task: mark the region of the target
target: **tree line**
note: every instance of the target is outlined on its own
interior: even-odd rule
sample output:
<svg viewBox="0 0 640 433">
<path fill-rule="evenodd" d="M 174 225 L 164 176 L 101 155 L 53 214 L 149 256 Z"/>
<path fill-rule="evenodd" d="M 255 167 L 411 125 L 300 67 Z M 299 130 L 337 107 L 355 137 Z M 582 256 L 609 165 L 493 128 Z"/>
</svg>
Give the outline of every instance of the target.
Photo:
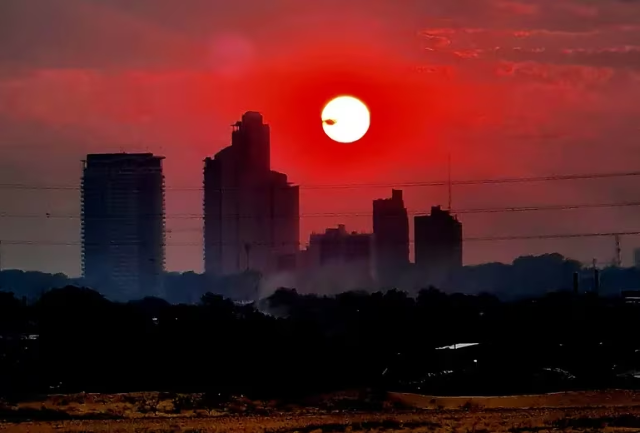
<svg viewBox="0 0 640 433">
<path fill-rule="evenodd" d="M 599 377 L 589 365 L 605 373 L 614 362 L 619 370 L 635 367 L 634 353 L 640 346 L 632 331 L 640 325 L 640 310 L 620 299 L 560 292 L 525 300 L 505 302 L 492 295 L 447 294 L 432 288 L 421 291 L 414 297 L 395 289 L 385 292 L 349 292 L 333 296 L 303 295 L 291 289 L 281 289 L 259 302 L 240 304 L 216 294 L 206 293 L 197 304 L 172 304 L 156 297 L 126 302 L 112 302 L 94 290 L 71 286 L 46 292 L 34 302 L 27 302 L 11 293 L 0 292 L 0 390 L 6 394 L 145 391 L 208 392 L 221 395 L 238 394 L 272 398 L 352 388 L 397 389 L 454 366 L 470 371 L 462 358 L 435 349 L 451 344 L 476 342 L 492 348 L 493 355 L 486 353 L 479 368 L 516 374 L 519 369 L 557 366 L 592 378 Z M 573 349 L 559 356 L 557 346 L 574 344 Z M 591 349 L 605 342 L 607 350 L 596 352 Z"/>
<path fill-rule="evenodd" d="M 458 292 L 472 294 L 489 293 L 505 301 L 519 300 L 561 290 L 572 290 L 574 272 L 579 276 L 580 292 L 594 291 L 593 271 L 579 262 L 566 258 L 559 254 L 545 254 L 537 256 L 525 256 L 517 258 L 511 263 L 489 263 L 464 267 L 453 274 L 449 280 L 438 287 L 448 293 Z M 194 272 L 169 272 L 164 274 L 161 286 L 153 293 L 138 293 L 135 298 L 150 296 L 160 297 L 172 303 L 198 303 L 204 294 L 213 293 L 238 301 L 254 301 L 271 293 L 283 283 L 278 278 L 275 285 L 254 271 L 247 271 L 239 274 L 219 276 L 209 276 Z M 88 286 L 87 282 L 79 278 L 70 278 L 63 274 L 52 274 L 14 270 L 0 271 L 0 290 L 11 291 L 19 297 L 25 297 L 30 301 L 38 299 L 43 293 L 52 288 L 70 286 Z M 636 268 L 625 268 L 610 266 L 600 270 L 600 293 L 606 295 L 617 295 L 622 290 L 640 289 L 640 270 Z M 414 278 L 410 272 L 400 278 L 397 287 L 414 295 L 427 286 L 418 277 Z M 94 287 L 111 300 L 129 301 L 131 294 L 107 287 Z M 345 290 L 339 287 L 333 287 L 329 281 L 321 281 L 321 294 L 334 295 Z M 356 287 L 372 293 L 386 288 L 380 287 Z M 304 274 L 303 278 L 313 278 Z"/>
</svg>

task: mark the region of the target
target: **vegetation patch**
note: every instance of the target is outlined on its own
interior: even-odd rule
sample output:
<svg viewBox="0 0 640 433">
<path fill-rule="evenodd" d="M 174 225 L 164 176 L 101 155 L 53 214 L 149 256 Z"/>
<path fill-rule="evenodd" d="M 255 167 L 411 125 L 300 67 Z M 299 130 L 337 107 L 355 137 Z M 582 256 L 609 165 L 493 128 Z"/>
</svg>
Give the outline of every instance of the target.
<svg viewBox="0 0 640 433">
<path fill-rule="evenodd" d="M 629 428 L 640 428 L 640 416 L 625 414 L 620 416 L 610 417 L 604 417 L 592 418 L 584 417 L 575 419 L 567 418 L 555 421 L 552 425 L 557 428 L 562 429 L 572 428 L 575 429 L 601 429 L 606 427 Z"/>
<path fill-rule="evenodd" d="M 412 421 L 404 422 L 400 420 L 391 418 L 379 421 L 367 421 L 343 423 L 313 423 L 297 428 L 282 428 L 266 431 L 266 433 L 337 433 L 348 431 L 390 430 L 411 429 L 422 427 L 435 428 L 442 427 L 439 423 L 427 421 Z"/>
<path fill-rule="evenodd" d="M 101 420 L 116 419 L 120 417 L 110 413 L 99 414 L 101 413 L 79 415 L 72 415 L 64 411 L 42 407 L 41 409 L 29 408 L 5 407 L 0 409 L 0 421 L 5 422 L 13 423 L 33 421 L 52 421 L 75 420 Z"/>
</svg>

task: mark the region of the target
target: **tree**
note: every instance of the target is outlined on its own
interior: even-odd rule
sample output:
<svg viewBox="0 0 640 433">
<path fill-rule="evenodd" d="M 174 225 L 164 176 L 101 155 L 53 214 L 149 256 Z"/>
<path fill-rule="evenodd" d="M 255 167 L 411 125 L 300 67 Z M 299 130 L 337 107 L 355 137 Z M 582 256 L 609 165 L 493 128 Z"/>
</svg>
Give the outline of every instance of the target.
<svg viewBox="0 0 640 433">
<path fill-rule="evenodd" d="M 15 297 L 13 293 L 7 292 L 0 292 L 0 335 L 4 333 L 10 332 L 14 333 L 20 331 L 24 326 L 24 312 L 25 306 Z"/>
</svg>

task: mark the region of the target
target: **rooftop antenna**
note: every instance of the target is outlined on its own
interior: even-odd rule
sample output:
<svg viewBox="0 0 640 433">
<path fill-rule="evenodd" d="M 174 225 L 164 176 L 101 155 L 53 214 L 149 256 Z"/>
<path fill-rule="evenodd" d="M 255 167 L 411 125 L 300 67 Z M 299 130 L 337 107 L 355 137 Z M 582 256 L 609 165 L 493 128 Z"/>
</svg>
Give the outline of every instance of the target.
<svg viewBox="0 0 640 433">
<path fill-rule="evenodd" d="M 451 213 L 452 207 L 452 181 L 451 176 L 452 166 L 451 157 L 451 153 L 449 153 L 448 156 L 448 183 L 447 181 L 448 187 L 448 209 Z"/>
</svg>

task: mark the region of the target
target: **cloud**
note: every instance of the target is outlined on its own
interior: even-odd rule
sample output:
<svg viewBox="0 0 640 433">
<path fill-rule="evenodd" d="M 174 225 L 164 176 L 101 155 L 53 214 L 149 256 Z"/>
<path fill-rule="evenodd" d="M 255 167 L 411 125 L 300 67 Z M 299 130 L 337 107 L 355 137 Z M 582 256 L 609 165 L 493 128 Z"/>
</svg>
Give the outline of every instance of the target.
<svg viewBox="0 0 640 433">
<path fill-rule="evenodd" d="M 540 11 L 540 7 L 536 4 L 516 1 L 506 0 L 495 0 L 494 6 L 498 9 L 500 9 L 512 14 L 519 15 L 525 15 L 529 16 L 534 15 L 538 15 Z"/>
<path fill-rule="evenodd" d="M 620 0 L 433 0 L 407 1 L 365 0 L 310 2 L 294 0 L 181 1 L 179 5 L 173 0 L 0 0 L 0 161 L 10 161 L 15 181 L 35 182 L 40 174 L 74 183 L 79 177 L 79 160 L 89 151 L 149 150 L 167 155 L 168 185 L 200 185 L 200 160 L 229 143 L 228 125 L 247 109 L 261 109 L 272 123 L 274 161 L 296 181 L 314 183 L 390 183 L 442 178 L 444 155 L 454 153 L 457 177 L 493 177 L 627 169 L 640 163 L 631 151 L 637 131 L 640 66 L 640 3 Z M 385 112 L 390 133 L 368 150 L 333 149 L 313 133 L 316 106 L 329 86 L 352 89 L 376 96 L 375 113 Z M 521 187 L 501 193 L 486 189 L 456 191 L 458 206 L 529 205 L 533 202 L 602 201 L 628 189 L 616 184 L 552 186 L 545 184 L 531 190 Z M 464 216 L 470 235 L 491 235 L 503 231 L 561 231 L 572 227 L 572 217 L 509 216 L 498 219 Z M 303 212 L 368 209 L 373 195 L 388 191 L 346 191 L 341 195 L 334 191 L 304 197 Z M 476 262 L 489 253 L 502 260 L 531 246 L 510 244 L 498 247 L 469 246 L 469 259 Z M 584 230 L 629 223 L 636 216 L 616 213 L 580 218 Z M 200 196 L 171 193 L 168 213 L 197 213 L 201 210 Z M 415 189 L 406 193 L 410 207 L 423 210 L 443 198 L 442 191 Z M 198 268 L 202 253 L 197 246 L 192 253 L 170 251 L 170 268 Z M 303 235 L 341 221 L 303 217 Z M 365 217 L 349 223 L 351 229 L 368 230 L 371 222 Z M 79 233 L 67 227 L 58 233 L 76 241 Z M 568 254 L 594 254 L 572 245 L 566 246 Z M 77 195 L 59 202 L 61 209 L 77 202 Z M 184 242 L 200 242 L 198 232 Z M 290 122 L 293 115 L 304 121 Z"/>
<path fill-rule="evenodd" d="M 200 48 L 182 35 L 167 30 L 143 20 L 137 20 L 108 6 L 108 2 L 90 2 L 79 0 L 26 1 L 18 0 L 7 0 L 0 3 L 0 64 L 4 68 L 113 68 L 136 67 L 154 68 L 177 62 L 193 63 L 198 56 Z"/>
</svg>

